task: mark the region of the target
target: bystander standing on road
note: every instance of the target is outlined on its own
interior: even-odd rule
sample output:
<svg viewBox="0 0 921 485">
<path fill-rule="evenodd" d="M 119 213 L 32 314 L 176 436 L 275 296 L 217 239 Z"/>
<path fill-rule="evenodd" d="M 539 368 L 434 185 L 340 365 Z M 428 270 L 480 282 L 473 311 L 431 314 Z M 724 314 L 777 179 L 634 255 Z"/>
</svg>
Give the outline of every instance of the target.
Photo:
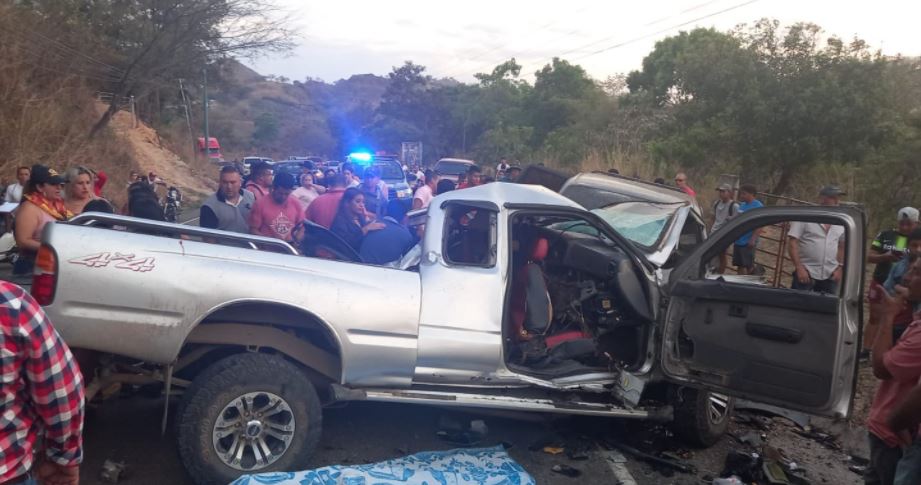
<svg viewBox="0 0 921 485">
<path fill-rule="evenodd" d="M 438 195 L 452 191 L 456 189 L 456 184 L 452 180 L 448 179 L 440 179 L 437 184 L 436 188 L 435 195 Z"/>
<path fill-rule="evenodd" d="M 437 189 L 439 181 L 439 176 L 434 170 L 429 169 L 425 171 L 424 176 L 425 183 L 415 192 L 412 202 L 412 210 L 427 208 L 433 198 L 437 193 Z"/>
<path fill-rule="evenodd" d="M 84 410 L 83 379 L 70 350 L 55 330 L 38 303 L 20 287 L 0 280 L 0 325 L 2 332 L 3 353 L 0 362 L 2 368 L 3 384 L 0 394 L 0 413 L 3 417 L 3 425 L 0 429 L 0 481 L 3 485 L 77 485 L 79 481 L 79 466 L 83 460 L 82 437 Z"/>
<path fill-rule="evenodd" d="M 466 176 L 463 182 L 460 181 L 460 177 L 457 187 L 457 189 L 461 189 L 475 187 L 481 185 L 482 172 L 479 166 L 473 165 L 466 171 Z"/>
<path fill-rule="evenodd" d="M 356 176 L 354 165 L 350 163 L 343 163 L 340 172 L 346 179 L 346 187 L 349 188 L 358 187 L 361 181 L 357 175 Z"/>
<path fill-rule="evenodd" d="M 374 264 L 386 264 L 398 260 L 415 245 L 416 241 L 409 229 L 403 225 L 407 210 L 405 203 L 399 200 L 390 200 L 387 206 L 386 214 L 380 222 L 384 225 L 381 229 L 368 232 L 361 243 L 359 254 L 365 263 Z"/>
<path fill-rule="evenodd" d="M 509 170 L 510 166 L 506 158 L 502 157 L 496 167 L 496 174 L 497 178 Z"/>
<path fill-rule="evenodd" d="M 696 197 L 696 192 L 688 183 L 687 175 L 683 172 L 678 172 L 675 176 L 674 180 L 678 188 L 687 194 L 692 197 Z"/>
<path fill-rule="evenodd" d="M 733 189 L 731 185 L 727 183 L 723 183 L 717 187 L 718 195 L 718 200 L 715 201 L 712 208 L 713 215 L 710 230 L 710 234 L 715 233 L 729 221 L 737 216 L 740 212 L 739 204 L 733 199 Z M 723 274 L 728 264 L 728 253 L 724 250 L 719 257 L 719 274 Z"/>
<path fill-rule="evenodd" d="M 205 200 L 200 210 L 200 218 L 199 223 L 201 227 L 241 233 L 250 233 L 249 217 L 255 203 L 255 198 L 252 192 L 242 189 L 242 175 L 235 165 L 226 165 L 220 170 L 219 189 Z"/>
<path fill-rule="evenodd" d="M 762 228 L 758 228 L 744 234 L 734 243 L 732 260 L 733 264 L 737 269 L 737 274 L 744 275 L 752 274 L 755 266 L 755 258 L 757 246 L 758 245 Z M 743 184 L 739 190 L 739 200 L 738 209 L 739 213 L 743 213 L 752 210 L 763 207 L 763 204 L 756 197 L 757 190 L 755 186 L 750 184 Z"/>
<path fill-rule="evenodd" d="M 14 265 L 14 274 L 19 275 L 31 274 L 34 266 L 35 256 L 41 245 L 41 235 L 46 224 L 70 219 L 73 215 L 68 210 L 61 195 L 64 179 L 55 170 L 42 165 L 37 164 L 32 167 L 29 179 L 23 194 L 23 200 L 16 212 L 16 226 L 14 230 L 15 241 L 19 249 L 19 257 Z"/>
<path fill-rule="evenodd" d="M 341 174 L 335 174 L 328 181 L 328 187 L 326 193 L 316 198 L 308 207 L 306 213 L 307 219 L 328 229 L 330 228 L 336 216 L 340 202 L 346 189 L 347 182 L 345 176 Z"/>
<path fill-rule="evenodd" d="M 81 166 L 69 168 L 65 173 L 65 186 L 64 190 L 65 194 L 64 200 L 67 208 L 72 214 L 77 215 L 83 212 L 85 205 L 95 198 L 93 190 L 93 176 L 90 170 Z"/>
<path fill-rule="evenodd" d="M 31 172 L 30 168 L 22 166 L 17 168 L 16 183 L 8 186 L 4 195 L 4 201 L 12 203 L 20 203 L 26 186 L 29 180 Z"/>
<path fill-rule="evenodd" d="M 792 288 L 836 295 L 843 271 L 843 260 L 845 244 L 845 232 L 843 226 L 811 222 L 791 222 L 788 234 L 788 251 L 795 268 Z M 840 197 L 845 194 L 838 186 L 830 185 L 823 188 L 819 194 L 820 205 L 833 207 L 839 205 Z"/>
<path fill-rule="evenodd" d="M 880 303 L 874 304 L 879 318 L 879 330 L 872 347 L 872 365 L 874 376 L 881 380 L 874 396 L 867 420 L 868 436 L 870 451 L 870 462 L 865 475 L 865 483 L 886 485 L 893 484 L 898 463 L 902 456 L 902 446 L 909 446 L 913 440 L 912 433 L 899 433 L 889 426 L 889 419 L 892 412 L 909 394 L 921 378 L 921 321 L 917 320 L 910 324 L 902 336 L 897 339 L 893 336 L 893 327 L 896 316 L 907 307 L 916 307 L 921 299 L 921 258 L 911 265 L 895 295 L 883 295 Z"/>
<path fill-rule="evenodd" d="M 264 162 L 260 162 L 251 167 L 250 178 L 243 189 L 250 191 L 253 195 L 256 202 L 268 195 L 272 189 L 273 185 L 274 174 L 272 166 Z"/>
<path fill-rule="evenodd" d="M 381 177 L 379 171 L 374 167 L 368 167 L 363 174 L 363 181 L 358 187 L 364 197 L 365 208 L 369 216 L 375 219 L 382 217 L 385 211 L 387 201 L 385 189 L 381 189 Z"/>
<path fill-rule="evenodd" d="M 301 202 L 305 209 L 318 197 L 326 192 L 326 188 L 316 183 L 314 173 L 305 173 L 300 176 L 300 186 L 292 192 L 292 196 L 299 200 Z"/>
<path fill-rule="evenodd" d="M 249 219 L 250 230 L 253 234 L 280 239 L 289 242 L 293 240 L 293 231 L 305 218 L 304 209 L 300 202 L 291 196 L 295 184 L 294 177 L 287 173 L 279 173 L 274 178 L 270 195 L 256 201 L 250 214 Z"/>
<path fill-rule="evenodd" d="M 864 330 L 862 347 L 866 351 L 870 348 L 875 337 L 878 324 L 878 317 L 874 312 L 874 303 L 878 303 L 882 296 L 881 292 L 885 290 L 883 286 L 889 277 L 894 264 L 905 258 L 908 247 L 909 236 L 918 226 L 919 213 L 917 209 L 910 207 L 904 207 L 897 212 L 897 227 L 880 232 L 872 242 L 867 261 L 876 265 L 867 293 L 870 306 L 869 317 Z"/>
</svg>

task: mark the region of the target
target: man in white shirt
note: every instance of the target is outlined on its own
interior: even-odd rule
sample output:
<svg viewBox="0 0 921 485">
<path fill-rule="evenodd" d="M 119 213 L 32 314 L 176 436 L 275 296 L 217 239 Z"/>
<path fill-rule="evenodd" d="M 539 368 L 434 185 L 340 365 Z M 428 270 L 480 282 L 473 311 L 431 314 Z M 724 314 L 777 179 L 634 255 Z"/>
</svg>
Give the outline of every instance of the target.
<svg viewBox="0 0 921 485">
<path fill-rule="evenodd" d="M 415 191 L 412 206 L 413 210 L 424 208 L 426 208 L 437 193 L 436 192 L 436 188 L 438 181 L 438 175 L 432 168 L 425 171 L 424 176 L 425 184 Z"/>
<path fill-rule="evenodd" d="M 506 158 L 502 158 L 496 168 L 496 174 L 498 178 L 503 175 L 509 170 L 510 166 L 508 163 Z"/>
<path fill-rule="evenodd" d="M 4 202 L 17 203 L 21 202 L 23 190 L 29 179 L 31 174 L 29 167 L 20 166 L 17 170 L 17 183 L 8 186 L 4 198 Z"/>
<path fill-rule="evenodd" d="M 789 254 L 795 266 L 792 288 L 823 293 L 836 294 L 842 276 L 845 242 L 845 230 L 843 226 L 810 222 L 798 222 L 791 222 L 788 234 L 789 240 Z M 820 192 L 820 204 L 824 206 L 839 206 L 840 196 L 846 194 L 836 186 L 826 186 Z"/>
</svg>

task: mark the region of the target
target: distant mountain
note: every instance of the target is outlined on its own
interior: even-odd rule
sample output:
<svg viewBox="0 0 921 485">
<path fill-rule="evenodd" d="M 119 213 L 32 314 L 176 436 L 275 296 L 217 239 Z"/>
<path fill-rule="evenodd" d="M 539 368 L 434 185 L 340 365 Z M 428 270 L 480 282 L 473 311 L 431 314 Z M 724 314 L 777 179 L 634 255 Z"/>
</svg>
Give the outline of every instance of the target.
<svg viewBox="0 0 921 485">
<path fill-rule="evenodd" d="M 338 158 L 348 150 L 351 142 L 361 137 L 360 128 L 369 123 L 389 82 L 387 78 L 370 74 L 356 75 L 331 83 L 314 80 L 286 82 L 270 76 L 263 76 L 236 60 L 227 60 L 221 64 L 219 80 L 210 88 L 211 133 L 221 141 L 227 159 L 256 154 L 271 156 L 277 159 L 293 155 L 318 155 Z"/>
</svg>

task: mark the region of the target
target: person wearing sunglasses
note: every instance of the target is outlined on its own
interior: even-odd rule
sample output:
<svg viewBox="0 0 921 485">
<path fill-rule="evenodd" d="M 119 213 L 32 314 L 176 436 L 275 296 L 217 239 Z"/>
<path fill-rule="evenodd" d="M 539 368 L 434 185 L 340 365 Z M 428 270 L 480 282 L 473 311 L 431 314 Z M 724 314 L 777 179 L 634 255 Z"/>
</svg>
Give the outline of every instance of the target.
<svg viewBox="0 0 921 485">
<path fill-rule="evenodd" d="M 32 167 L 29 180 L 24 191 L 22 202 L 16 213 L 16 224 L 14 235 L 20 254 L 14 266 L 14 274 L 19 275 L 30 274 L 34 267 L 35 257 L 40 247 L 42 231 L 47 223 L 68 220 L 74 215 L 66 206 L 62 197 L 62 191 L 65 180 L 54 169 L 37 164 Z"/>
<path fill-rule="evenodd" d="M 676 174 L 675 179 L 674 179 L 677 187 L 681 190 L 687 194 L 692 197 L 696 197 L 696 192 L 693 188 L 688 185 L 687 181 L 687 177 L 685 173 L 680 172 Z"/>
</svg>

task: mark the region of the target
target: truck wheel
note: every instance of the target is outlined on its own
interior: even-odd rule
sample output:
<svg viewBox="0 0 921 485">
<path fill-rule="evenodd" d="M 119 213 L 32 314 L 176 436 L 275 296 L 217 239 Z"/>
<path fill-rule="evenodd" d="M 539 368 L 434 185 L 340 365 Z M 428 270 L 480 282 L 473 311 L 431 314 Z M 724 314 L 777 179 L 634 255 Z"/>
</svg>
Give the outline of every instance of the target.
<svg viewBox="0 0 921 485">
<path fill-rule="evenodd" d="M 734 399 L 728 396 L 707 391 L 689 388 L 675 389 L 675 414 L 672 426 L 674 432 L 681 439 L 691 445 L 703 447 L 713 446 L 727 430 L 734 406 Z"/>
<path fill-rule="evenodd" d="M 320 437 L 322 419 L 320 403 L 314 388 L 301 370 L 281 357 L 267 354 L 247 353 L 232 355 L 214 363 L 196 377 L 184 395 L 178 420 L 178 449 L 183 464 L 197 484 L 227 484 L 244 474 L 300 469 L 305 466 Z"/>
</svg>

